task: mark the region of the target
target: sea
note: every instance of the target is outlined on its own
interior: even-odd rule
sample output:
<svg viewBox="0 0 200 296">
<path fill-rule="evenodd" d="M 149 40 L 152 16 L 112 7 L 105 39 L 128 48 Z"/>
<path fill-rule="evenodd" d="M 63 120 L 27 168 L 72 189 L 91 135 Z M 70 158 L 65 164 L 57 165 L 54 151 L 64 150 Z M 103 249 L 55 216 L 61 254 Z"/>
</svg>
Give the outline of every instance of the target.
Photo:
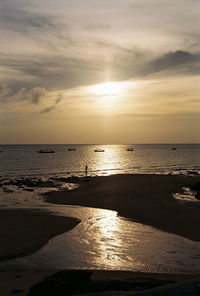
<svg viewBox="0 0 200 296">
<path fill-rule="evenodd" d="M 65 144 L 61 145 L 0 145 L 0 177 L 23 176 L 35 176 L 65 175 L 83 176 L 85 173 L 85 165 L 89 168 L 87 173 L 93 176 L 98 175 L 123 174 L 131 173 L 176 174 L 200 174 L 200 144 L 157 144 L 117 145 L 70 145 Z M 38 153 L 39 150 L 47 150 L 51 149 L 56 153 Z M 95 150 L 104 150 L 104 152 L 95 152 Z M 134 151 L 127 151 L 130 147 Z"/>
<path fill-rule="evenodd" d="M 66 191 L 73 190 L 79 185 L 73 180 L 79 180 L 79 177 L 106 176 L 113 174 L 169 174 L 174 175 L 179 174 L 197 177 L 200 175 L 200 144 L 153 144 L 111 145 L 74 145 L 65 144 L 61 145 L 0 145 L 0 208 L 26 208 L 47 210 L 57 215 L 76 217 L 82 221 L 73 229 L 51 239 L 49 243 L 34 254 L 6 261 L 0 263 L 0 270 L 23 269 L 42 269 L 46 270 L 81 269 L 124 270 L 142 272 L 169 273 L 188 273 L 193 274 L 200 273 L 200 243 L 185 238 L 177 235 L 161 231 L 157 229 L 120 216 L 114 211 L 84 207 L 50 204 L 43 200 L 42 194 L 52 190 L 61 190 Z M 198 206 L 200 201 L 196 200 L 191 192 L 186 191 L 185 196 L 178 193 L 174 197 L 179 202 L 194 202 Z M 41 153 L 37 151 L 52 149 L 55 153 Z"/>
</svg>

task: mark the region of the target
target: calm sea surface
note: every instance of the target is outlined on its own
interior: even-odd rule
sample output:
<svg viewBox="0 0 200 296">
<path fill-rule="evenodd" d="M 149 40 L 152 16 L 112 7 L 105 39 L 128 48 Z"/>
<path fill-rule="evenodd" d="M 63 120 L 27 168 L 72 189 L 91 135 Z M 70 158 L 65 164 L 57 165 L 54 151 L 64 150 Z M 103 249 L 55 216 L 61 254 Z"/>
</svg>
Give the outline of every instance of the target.
<svg viewBox="0 0 200 296">
<path fill-rule="evenodd" d="M 171 144 L 163 145 L 136 145 L 0 145 L 0 176 L 41 175 L 61 174 L 82 175 L 85 173 L 85 166 L 88 165 L 88 173 L 92 175 L 97 175 L 123 173 L 186 173 L 189 171 L 200 173 L 200 144 L 176 145 Z M 45 154 L 37 153 L 41 149 L 47 149 L 52 148 L 56 153 Z M 94 152 L 95 149 L 103 149 L 105 152 Z M 127 151 L 128 148 L 133 148 L 135 151 Z M 75 148 L 75 151 L 69 151 L 70 148 Z M 176 150 L 171 149 L 176 147 Z"/>
</svg>

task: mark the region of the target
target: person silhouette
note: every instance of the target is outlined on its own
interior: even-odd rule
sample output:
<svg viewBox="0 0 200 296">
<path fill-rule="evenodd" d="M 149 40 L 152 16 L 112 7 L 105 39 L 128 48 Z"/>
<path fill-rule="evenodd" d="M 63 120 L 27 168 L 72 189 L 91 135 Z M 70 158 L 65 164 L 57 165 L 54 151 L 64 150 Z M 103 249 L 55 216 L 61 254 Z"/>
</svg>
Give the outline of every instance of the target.
<svg viewBox="0 0 200 296">
<path fill-rule="evenodd" d="M 85 174 L 87 177 L 88 168 L 87 164 L 85 167 Z"/>
</svg>

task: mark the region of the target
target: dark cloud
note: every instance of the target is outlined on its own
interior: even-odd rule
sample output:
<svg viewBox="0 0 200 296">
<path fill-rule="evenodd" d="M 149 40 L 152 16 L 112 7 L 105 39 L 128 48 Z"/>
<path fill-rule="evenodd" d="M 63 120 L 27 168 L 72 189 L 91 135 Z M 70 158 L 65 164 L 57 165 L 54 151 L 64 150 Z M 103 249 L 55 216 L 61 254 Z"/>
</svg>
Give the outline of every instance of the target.
<svg viewBox="0 0 200 296">
<path fill-rule="evenodd" d="M 118 58 L 113 66 L 116 72 L 116 78 L 122 79 L 139 78 L 143 77 L 148 78 L 148 76 L 157 75 L 165 76 L 182 75 L 190 74 L 191 75 L 200 75 L 200 54 L 196 53 L 194 54 L 186 51 L 178 50 L 177 51 L 165 53 L 159 57 L 153 58 L 153 53 L 143 52 L 142 51 L 138 53 L 136 52 L 129 53 L 121 58 L 119 56 Z"/>
<path fill-rule="evenodd" d="M 55 109 L 56 109 L 56 108 L 59 103 L 63 98 L 63 95 L 62 94 L 58 94 L 56 99 L 53 105 L 50 106 L 45 108 L 39 112 L 42 113 L 48 113 Z"/>
<path fill-rule="evenodd" d="M 38 86 L 47 88 L 51 90 L 60 88 L 61 89 L 66 89 L 75 87 L 83 85 L 99 83 L 101 82 L 103 78 L 102 74 L 104 66 L 104 62 L 99 62 L 95 60 L 90 59 L 88 60 L 83 57 L 78 59 L 54 54 L 56 55 L 42 56 L 33 56 L 35 57 L 24 56 L 24 57 L 16 55 L 11 57 L 7 55 L 0 55 L 0 62 L 2 66 L 11 72 L 9 79 L 4 81 L 6 83 L 11 86 L 17 88 L 15 89 L 25 87 L 32 88 L 37 85 Z M 16 78 L 16 70 L 18 74 Z M 14 70 L 14 76 L 12 73 Z"/>
<path fill-rule="evenodd" d="M 55 107 L 53 104 L 52 106 L 45 108 L 44 109 L 39 112 L 41 113 L 48 113 L 55 109 Z"/>
<path fill-rule="evenodd" d="M 150 63 L 150 69 L 151 67 L 153 71 L 156 72 L 169 69 L 171 68 L 175 68 L 193 64 L 197 62 L 200 62 L 200 55 L 194 54 L 192 54 L 188 52 L 180 50 L 178 50 L 174 52 L 170 52 L 165 54 L 159 58 L 155 60 Z"/>
</svg>

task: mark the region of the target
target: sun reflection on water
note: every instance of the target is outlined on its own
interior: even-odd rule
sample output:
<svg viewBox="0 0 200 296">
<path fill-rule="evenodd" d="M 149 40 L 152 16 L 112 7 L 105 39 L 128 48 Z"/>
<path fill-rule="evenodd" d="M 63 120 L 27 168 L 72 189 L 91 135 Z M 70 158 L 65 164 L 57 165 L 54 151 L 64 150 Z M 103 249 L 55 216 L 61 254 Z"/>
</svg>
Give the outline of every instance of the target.
<svg viewBox="0 0 200 296">
<path fill-rule="evenodd" d="M 113 174 L 116 170 L 120 170 L 120 163 L 119 161 L 120 157 L 119 153 L 120 153 L 117 149 L 113 149 L 113 147 L 111 146 L 106 148 L 104 153 L 96 153 L 95 157 L 97 162 L 97 170 L 102 171 L 103 174 L 109 175 Z"/>
<path fill-rule="evenodd" d="M 99 243 L 96 244 L 96 253 L 99 256 L 95 256 L 95 264 L 98 264 L 108 266 L 108 265 L 113 266 L 117 269 L 121 266 L 121 262 L 119 254 L 120 254 L 120 250 L 123 246 L 123 242 L 120 236 L 118 235 L 120 234 L 122 230 L 120 226 L 119 220 L 117 217 L 117 212 L 107 211 L 103 211 L 103 215 L 98 217 L 96 221 L 96 230 L 94 234 L 96 236 L 97 240 Z"/>
<path fill-rule="evenodd" d="M 60 213 L 79 218 L 82 221 L 72 230 L 56 237 L 37 253 L 23 258 L 18 258 L 1 264 L 1 268 L 7 266 L 19 267 L 24 269 L 28 269 L 40 266 L 45 270 L 62 269 L 90 269 L 113 270 L 129 270 L 147 272 L 163 272 L 167 273 L 171 272 L 175 273 L 188 272 L 199 273 L 200 251 L 200 244 L 178 236 L 162 232 L 151 227 L 130 221 L 117 215 L 117 212 L 107 210 L 73 206 L 51 206 L 51 210 Z"/>
</svg>

